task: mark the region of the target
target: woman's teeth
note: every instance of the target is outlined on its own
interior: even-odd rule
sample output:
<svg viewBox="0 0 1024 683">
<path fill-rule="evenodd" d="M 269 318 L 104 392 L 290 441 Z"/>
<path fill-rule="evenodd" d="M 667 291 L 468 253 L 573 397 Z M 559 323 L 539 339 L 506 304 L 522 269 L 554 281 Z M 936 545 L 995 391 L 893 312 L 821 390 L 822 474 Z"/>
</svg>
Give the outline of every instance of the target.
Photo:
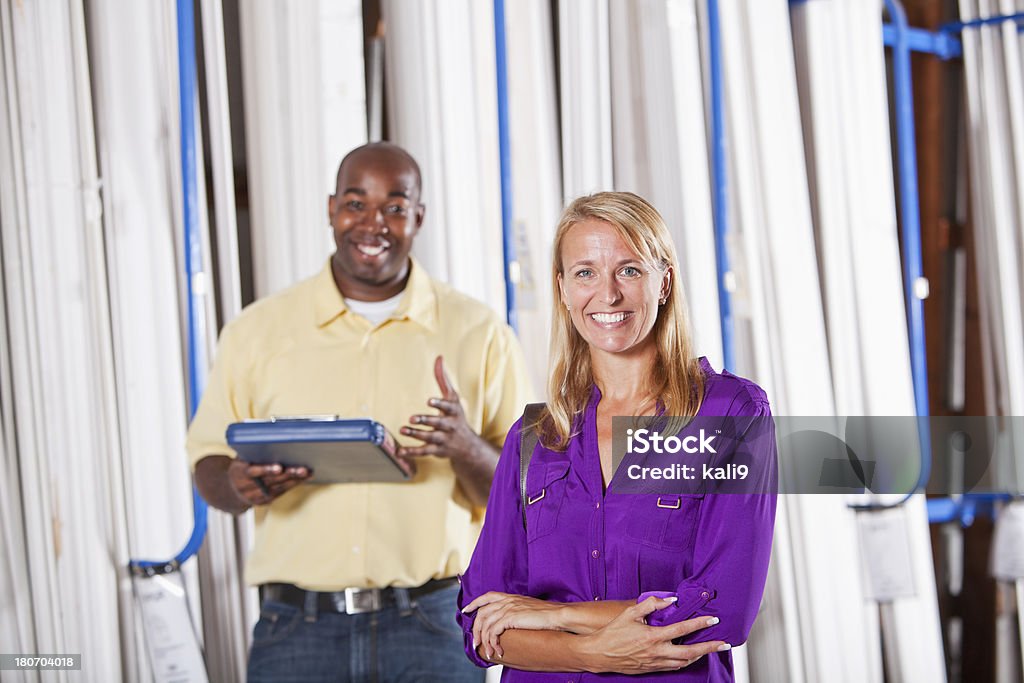
<svg viewBox="0 0 1024 683">
<path fill-rule="evenodd" d="M 592 319 L 596 322 L 604 324 L 622 322 L 628 315 L 624 312 L 619 313 L 597 313 L 591 314 Z"/>
</svg>

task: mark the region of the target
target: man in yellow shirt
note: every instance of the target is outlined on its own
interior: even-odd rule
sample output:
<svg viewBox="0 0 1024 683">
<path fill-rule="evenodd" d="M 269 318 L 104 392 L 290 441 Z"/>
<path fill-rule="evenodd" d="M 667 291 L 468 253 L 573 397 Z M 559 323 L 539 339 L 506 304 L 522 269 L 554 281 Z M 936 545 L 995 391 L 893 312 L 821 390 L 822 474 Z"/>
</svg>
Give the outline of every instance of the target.
<svg viewBox="0 0 1024 683">
<path fill-rule="evenodd" d="M 453 619 L 458 574 L 470 559 L 504 435 L 530 397 L 522 352 L 511 330 L 486 306 L 432 279 L 409 254 L 424 218 L 419 167 L 407 151 L 388 143 L 373 143 L 349 152 L 339 167 L 336 191 L 327 202 L 337 250 L 320 274 L 250 306 L 223 330 L 208 385 L 188 434 L 188 450 L 198 488 L 209 504 L 236 515 L 255 507 L 257 537 L 246 567 L 247 582 L 262 587 L 263 603 L 249 662 L 249 680 L 481 681 L 483 676 L 463 655 L 462 633 Z M 249 418 L 326 413 L 376 419 L 400 437 L 400 456 L 416 463 L 416 476 L 406 484 L 301 485 L 312 475 L 303 468 L 248 464 L 237 459 L 225 439 L 226 425 Z"/>
</svg>

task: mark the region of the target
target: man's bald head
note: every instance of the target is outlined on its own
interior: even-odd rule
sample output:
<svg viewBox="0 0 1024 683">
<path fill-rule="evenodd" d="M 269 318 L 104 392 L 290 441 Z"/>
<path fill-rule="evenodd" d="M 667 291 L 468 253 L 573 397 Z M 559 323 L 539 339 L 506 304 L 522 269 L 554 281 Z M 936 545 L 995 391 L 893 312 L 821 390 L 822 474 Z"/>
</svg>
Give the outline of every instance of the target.
<svg viewBox="0 0 1024 683">
<path fill-rule="evenodd" d="M 394 144 L 378 142 L 356 148 L 342 159 L 337 176 L 335 193 L 328 198 L 328 213 L 337 249 L 332 259 L 332 269 L 338 289 L 345 297 L 365 301 L 382 301 L 403 291 L 411 267 L 410 250 L 423 222 L 425 208 L 420 200 L 421 190 L 420 170 L 416 162 L 408 152 Z"/>
<path fill-rule="evenodd" d="M 341 186 L 342 172 L 349 164 L 357 162 L 383 165 L 393 167 L 404 167 L 412 172 L 415 180 L 416 200 L 418 201 L 422 195 L 422 175 L 418 164 L 411 154 L 401 147 L 388 141 L 368 143 L 352 150 L 344 157 L 339 165 L 336 177 L 336 192 L 345 191 Z"/>
</svg>

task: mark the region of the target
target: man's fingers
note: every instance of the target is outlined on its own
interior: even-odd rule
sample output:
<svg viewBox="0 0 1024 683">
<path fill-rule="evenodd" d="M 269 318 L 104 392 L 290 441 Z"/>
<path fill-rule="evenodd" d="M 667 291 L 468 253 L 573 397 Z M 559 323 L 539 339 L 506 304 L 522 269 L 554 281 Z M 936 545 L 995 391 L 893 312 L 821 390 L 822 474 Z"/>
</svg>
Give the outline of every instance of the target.
<svg viewBox="0 0 1024 683">
<path fill-rule="evenodd" d="M 445 433 L 435 430 L 425 430 L 408 427 L 401 427 L 401 433 L 429 444 L 441 445 L 446 439 Z"/>
<path fill-rule="evenodd" d="M 272 464 L 249 464 L 245 471 L 245 475 L 252 479 L 280 474 L 285 469 L 281 464 L 274 463 Z"/>
<path fill-rule="evenodd" d="M 415 458 L 425 456 L 438 456 L 442 455 L 442 450 L 440 446 L 432 444 L 414 447 L 401 447 L 396 455 L 401 458 Z"/>
<path fill-rule="evenodd" d="M 434 371 L 436 381 L 442 393 L 443 398 L 448 399 L 457 399 L 458 396 L 448 377 L 444 367 L 443 357 L 439 355 L 435 360 Z"/>
<path fill-rule="evenodd" d="M 303 479 L 297 479 L 293 478 L 280 483 L 275 486 L 271 489 L 271 493 L 275 498 L 304 482 Z"/>
<path fill-rule="evenodd" d="M 278 474 L 272 475 L 267 475 L 257 478 L 257 480 L 261 479 L 266 484 L 271 487 L 278 485 L 287 481 L 295 480 L 300 482 L 309 478 L 310 474 L 308 468 L 288 468 Z"/>
<path fill-rule="evenodd" d="M 256 477 L 253 481 L 259 490 L 264 496 L 271 497 L 272 495 L 270 485 L 260 477 Z"/>
<path fill-rule="evenodd" d="M 410 424 L 420 424 L 429 426 L 439 431 L 450 432 L 455 431 L 451 422 L 451 418 L 445 416 L 415 415 L 410 418 Z"/>
<path fill-rule="evenodd" d="M 453 399 L 435 397 L 428 399 L 427 404 L 448 416 L 457 417 L 462 414 L 462 408 L 457 396 Z"/>
</svg>

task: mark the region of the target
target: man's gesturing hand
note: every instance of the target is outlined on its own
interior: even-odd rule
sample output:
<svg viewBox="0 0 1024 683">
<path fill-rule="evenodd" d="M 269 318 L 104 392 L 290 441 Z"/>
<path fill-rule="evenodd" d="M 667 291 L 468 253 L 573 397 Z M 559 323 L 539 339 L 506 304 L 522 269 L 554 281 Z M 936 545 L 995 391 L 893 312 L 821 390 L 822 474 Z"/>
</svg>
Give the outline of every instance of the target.
<svg viewBox="0 0 1024 683">
<path fill-rule="evenodd" d="M 430 455 L 449 458 L 453 460 L 469 460 L 479 455 L 481 447 L 488 448 L 487 444 L 470 428 L 461 405 L 459 397 L 445 371 L 442 356 L 437 356 L 434 366 L 434 375 L 441 392 L 441 398 L 430 398 L 426 403 L 438 411 L 439 415 L 430 415 L 420 414 L 411 416 L 409 422 L 418 427 L 425 426 L 431 429 L 425 429 L 406 426 L 401 428 L 401 433 L 424 442 L 422 446 L 401 448 L 398 454 L 402 457 L 412 457 Z"/>
</svg>

